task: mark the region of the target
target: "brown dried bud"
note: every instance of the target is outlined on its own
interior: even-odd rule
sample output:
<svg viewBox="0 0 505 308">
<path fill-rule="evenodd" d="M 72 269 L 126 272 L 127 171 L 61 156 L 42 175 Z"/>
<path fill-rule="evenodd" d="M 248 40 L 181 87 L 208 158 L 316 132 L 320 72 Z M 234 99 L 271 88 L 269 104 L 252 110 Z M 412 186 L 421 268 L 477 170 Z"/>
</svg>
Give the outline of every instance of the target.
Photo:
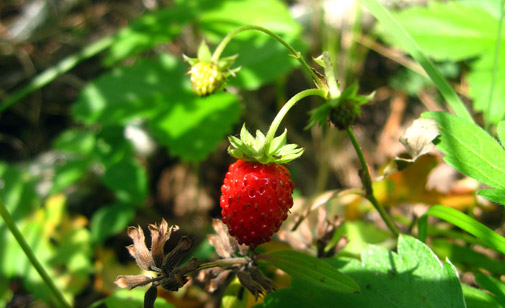
<svg viewBox="0 0 505 308">
<path fill-rule="evenodd" d="M 189 251 L 191 247 L 192 243 L 188 236 L 182 236 L 174 249 L 167 254 L 163 263 L 162 269 L 167 273 L 172 271 L 179 264 Z"/>
<path fill-rule="evenodd" d="M 241 270 L 237 272 L 237 277 L 238 277 L 241 284 L 245 287 L 254 295 L 256 300 L 257 300 L 260 294 L 261 296 L 264 292 L 262 287 L 259 283 L 252 279 L 251 273 L 244 271 Z"/>
<path fill-rule="evenodd" d="M 172 226 L 168 229 L 168 224 L 165 219 L 162 219 L 161 225 L 151 224 L 149 225 L 149 229 L 151 233 L 152 244 L 151 245 L 151 251 L 152 259 L 154 264 L 157 268 L 161 268 L 163 264 L 164 252 L 164 248 L 165 244 L 171 236 L 172 231 L 177 231 L 179 226 Z"/>
<path fill-rule="evenodd" d="M 146 246 L 145 241 L 145 237 L 143 231 L 139 226 L 138 228 L 132 227 L 128 227 L 128 235 L 134 242 L 133 246 L 128 246 L 127 248 L 132 256 L 134 257 L 139 267 L 144 270 L 150 270 L 152 262 L 150 253 Z"/>
<path fill-rule="evenodd" d="M 193 257 L 184 265 L 180 267 L 174 269 L 173 272 L 175 274 L 184 275 L 191 272 L 197 270 L 200 264 L 200 263 L 197 258 Z"/>
<path fill-rule="evenodd" d="M 150 283 L 151 278 L 147 276 L 139 275 L 131 276 L 133 275 L 121 275 L 116 278 L 115 283 L 118 287 L 123 288 L 127 288 L 131 290 L 132 289 L 138 286 L 142 286 L 146 284 Z"/>
<path fill-rule="evenodd" d="M 262 272 L 256 267 L 254 266 L 249 268 L 249 271 L 253 280 L 260 284 L 263 289 L 264 289 L 266 293 L 269 293 L 276 289 L 275 285 L 274 284 L 271 280 L 264 276 Z"/>
</svg>

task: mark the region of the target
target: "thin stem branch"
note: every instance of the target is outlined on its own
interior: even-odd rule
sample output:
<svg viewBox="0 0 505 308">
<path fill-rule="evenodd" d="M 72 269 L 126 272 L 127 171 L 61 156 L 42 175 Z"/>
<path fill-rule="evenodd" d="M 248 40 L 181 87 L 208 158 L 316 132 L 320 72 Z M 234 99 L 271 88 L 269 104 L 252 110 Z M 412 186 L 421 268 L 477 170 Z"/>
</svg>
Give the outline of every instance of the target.
<svg viewBox="0 0 505 308">
<path fill-rule="evenodd" d="M 322 97 L 326 99 L 327 97 L 327 91 L 320 89 L 308 89 L 300 92 L 295 95 L 285 103 L 281 109 L 277 114 L 269 128 L 265 140 L 265 146 L 269 146 L 281 122 L 287 113 L 297 102 L 306 97 L 313 95 Z"/>
<path fill-rule="evenodd" d="M 201 264 L 196 270 L 198 271 L 199 270 L 217 267 L 222 267 L 224 268 L 233 266 L 238 265 L 248 264 L 251 260 L 247 258 L 243 257 L 238 257 L 240 258 L 234 258 L 222 259 L 214 261 Z"/>
<path fill-rule="evenodd" d="M 490 123 L 489 119 L 491 112 L 495 86 L 497 74 L 500 51 L 502 40 L 502 31 L 505 14 L 504 12 L 505 4 L 505 0 L 502 0 L 500 8 L 500 16 L 498 28 L 497 38 L 495 47 L 494 62 L 492 73 L 492 77 L 490 87 L 488 102 L 487 111 L 487 115 L 485 121 L 485 126 L 488 130 Z"/>
<path fill-rule="evenodd" d="M 292 46 L 279 36 L 273 32 L 265 28 L 259 26 L 251 25 L 244 25 L 246 26 L 241 26 L 235 29 L 231 32 L 226 35 L 216 48 L 212 56 L 212 61 L 216 63 L 227 45 L 238 33 L 249 30 L 253 30 L 265 33 L 278 41 L 283 45 L 291 52 L 291 56 L 300 62 L 300 63 L 304 68 L 311 76 L 314 81 L 320 89 L 325 88 L 321 80 L 320 80 L 312 69 L 307 63 L 302 56 L 300 52 L 293 48 Z"/>
<path fill-rule="evenodd" d="M 371 176 L 370 175 L 367 164 L 360 146 L 351 128 L 349 126 L 346 131 L 352 143 L 360 162 L 362 169 L 360 173 L 360 177 L 365 191 L 365 196 L 372 204 L 376 210 L 377 210 L 391 232 L 397 237 L 400 233 L 393 221 L 385 210 L 375 197 L 373 191 Z"/>
<path fill-rule="evenodd" d="M 17 227 L 2 201 L 0 199 L 0 213 L 6 225 L 12 234 L 19 244 L 32 265 L 37 271 L 43 280 L 55 297 L 59 303 L 61 307 L 69 308 L 71 307 L 66 301 L 63 295 L 57 287 L 49 275 L 44 268 L 35 255 L 33 251 Z"/>
</svg>

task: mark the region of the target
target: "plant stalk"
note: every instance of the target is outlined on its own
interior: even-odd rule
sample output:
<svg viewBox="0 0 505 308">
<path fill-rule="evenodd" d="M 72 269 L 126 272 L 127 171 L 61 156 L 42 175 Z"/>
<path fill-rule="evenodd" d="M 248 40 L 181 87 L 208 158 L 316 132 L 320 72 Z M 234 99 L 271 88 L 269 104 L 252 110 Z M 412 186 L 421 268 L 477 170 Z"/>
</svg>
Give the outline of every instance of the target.
<svg viewBox="0 0 505 308">
<path fill-rule="evenodd" d="M 265 147 L 269 146 L 272 140 L 275 136 L 275 134 L 281 122 L 290 109 L 299 101 L 305 97 L 313 95 L 322 97 L 326 99 L 328 94 L 326 90 L 318 89 L 308 89 L 300 92 L 295 95 L 285 103 L 279 111 L 274 119 L 271 124 L 265 138 Z"/>
<path fill-rule="evenodd" d="M 346 131 L 352 143 L 360 162 L 362 169 L 360 173 L 360 177 L 365 191 L 365 198 L 369 200 L 380 215 L 392 233 L 397 237 L 400 233 L 398 229 L 391 218 L 382 206 L 377 200 L 374 195 L 373 190 L 371 177 L 368 168 L 367 164 L 360 146 L 351 128 L 349 126 Z"/>
<path fill-rule="evenodd" d="M 304 68 L 311 76 L 318 88 L 322 89 L 326 88 L 325 87 L 322 82 L 315 73 L 312 69 L 307 63 L 302 56 L 300 52 L 295 49 L 288 43 L 278 35 L 271 31 L 267 29 L 260 26 L 250 25 L 245 25 L 237 28 L 232 31 L 226 35 L 216 48 L 212 56 L 212 61 L 216 63 L 227 45 L 235 36 L 241 32 L 249 30 L 253 30 L 265 33 L 278 41 L 283 45 L 291 52 L 291 56 L 295 59 L 299 61 Z"/>
<path fill-rule="evenodd" d="M 217 267 L 224 267 L 222 268 L 230 267 L 236 265 L 242 265 L 247 264 L 251 261 L 247 258 L 241 257 L 237 258 L 234 258 L 222 259 L 214 261 L 201 264 L 196 271 L 204 269 L 212 268 Z"/>
<path fill-rule="evenodd" d="M 12 234 L 19 244 L 32 265 L 37 271 L 45 283 L 51 291 L 59 303 L 61 307 L 69 308 L 71 307 L 66 301 L 63 295 L 56 286 L 51 278 L 37 258 L 34 253 L 17 227 L 2 201 L 0 199 L 0 213 L 6 225 Z"/>
</svg>

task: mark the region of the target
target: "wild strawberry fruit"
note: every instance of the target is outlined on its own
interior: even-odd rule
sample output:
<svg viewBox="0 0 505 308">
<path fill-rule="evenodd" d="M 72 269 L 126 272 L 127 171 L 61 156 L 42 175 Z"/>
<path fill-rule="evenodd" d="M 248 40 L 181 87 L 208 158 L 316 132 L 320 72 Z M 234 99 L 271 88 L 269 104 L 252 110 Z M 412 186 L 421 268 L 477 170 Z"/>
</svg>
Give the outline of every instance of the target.
<svg viewBox="0 0 505 308">
<path fill-rule="evenodd" d="M 293 144 L 286 145 L 286 131 L 280 136 L 274 138 L 269 142 L 261 132 L 257 131 L 256 137 L 252 136 L 244 126 L 239 138 L 233 136 L 229 138 L 231 145 L 227 151 L 238 160 L 230 166 L 221 189 L 220 205 L 222 209 L 222 221 L 228 226 L 230 234 L 236 238 L 240 243 L 248 245 L 252 248 L 270 240 L 273 234 L 278 231 L 284 220 L 288 217 L 288 213 L 293 204 L 292 194 L 294 185 L 289 172 L 283 164 L 299 157 L 303 153 L 302 149 Z"/>
<path fill-rule="evenodd" d="M 192 66 L 190 70 L 192 90 L 199 96 L 206 96 L 213 93 L 223 85 L 225 81 L 225 77 L 223 73 L 219 70 L 216 64 L 212 63 L 199 62 Z"/>
<path fill-rule="evenodd" d="M 191 75 L 191 84 L 193 92 L 202 97 L 212 94 L 225 84 L 227 76 L 230 75 L 235 76 L 235 72 L 239 72 L 240 68 L 230 69 L 230 67 L 238 56 L 236 55 L 219 59 L 213 59 L 209 49 L 203 41 L 199 48 L 197 58 L 190 58 L 184 55 L 183 56 L 185 61 L 189 63 L 191 67 L 188 73 Z"/>
<path fill-rule="evenodd" d="M 282 223 L 288 216 L 288 212 L 293 203 L 292 195 L 294 184 L 286 167 L 275 163 L 263 164 L 256 162 L 246 162 L 242 160 L 238 160 L 230 166 L 221 189 L 220 205 L 222 209 L 222 221 L 229 226 L 230 235 L 236 237 L 239 243 L 254 247 L 262 243 L 270 241 L 272 235 L 279 230 Z"/>
</svg>

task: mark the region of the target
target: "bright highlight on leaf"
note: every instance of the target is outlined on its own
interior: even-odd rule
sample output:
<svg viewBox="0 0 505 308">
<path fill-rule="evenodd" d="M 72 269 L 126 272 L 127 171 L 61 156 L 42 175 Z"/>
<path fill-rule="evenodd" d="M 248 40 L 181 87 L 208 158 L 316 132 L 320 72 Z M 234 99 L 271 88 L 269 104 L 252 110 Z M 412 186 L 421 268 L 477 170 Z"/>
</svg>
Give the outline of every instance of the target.
<svg viewBox="0 0 505 308">
<path fill-rule="evenodd" d="M 294 279 L 304 281 L 312 285 L 336 292 L 342 292 L 346 293 L 359 292 L 360 288 L 354 280 L 348 276 L 343 274 L 335 268 L 323 260 L 314 257 L 294 250 L 278 250 L 262 255 L 261 259 L 289 274 Z"/>
</svg>

